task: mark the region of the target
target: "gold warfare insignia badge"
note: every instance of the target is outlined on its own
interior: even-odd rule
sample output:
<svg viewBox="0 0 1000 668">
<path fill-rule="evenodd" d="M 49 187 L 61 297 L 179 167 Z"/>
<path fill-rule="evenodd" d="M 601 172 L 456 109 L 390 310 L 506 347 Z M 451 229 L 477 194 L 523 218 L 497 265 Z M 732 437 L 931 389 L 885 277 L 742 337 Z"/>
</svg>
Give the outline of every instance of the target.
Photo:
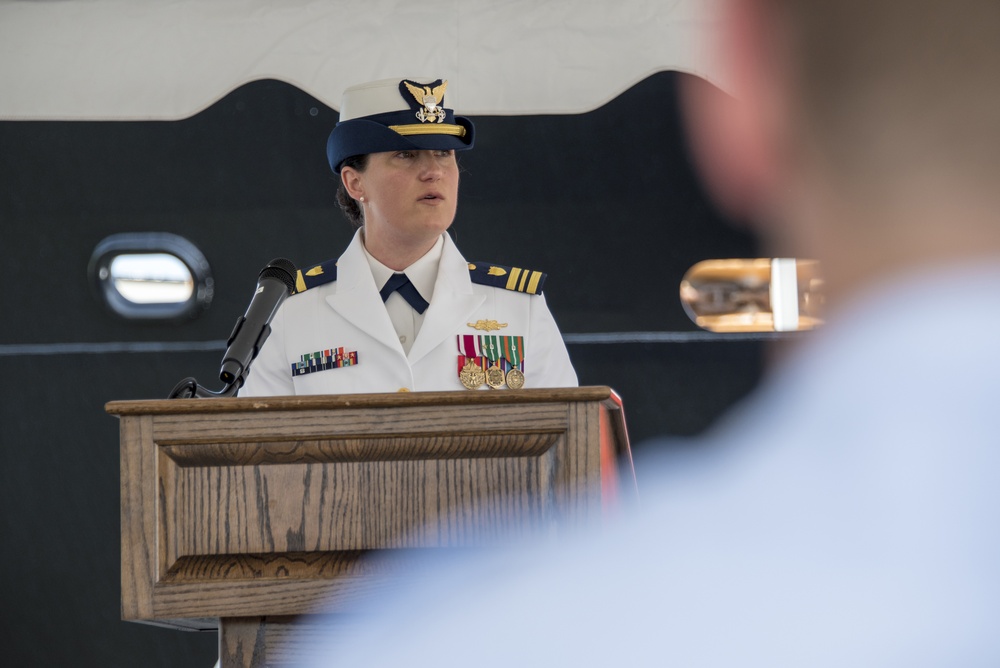
<svg viewBox="0 0 1000 668">
<path fill-rule="evenodd" d="M 507 327 L 509 323 L 500 323 L 495 320 L 478 320 L 474 323 L 467 323 L 467 326 L 479 331 L 496 331 Z"/>
</svg>

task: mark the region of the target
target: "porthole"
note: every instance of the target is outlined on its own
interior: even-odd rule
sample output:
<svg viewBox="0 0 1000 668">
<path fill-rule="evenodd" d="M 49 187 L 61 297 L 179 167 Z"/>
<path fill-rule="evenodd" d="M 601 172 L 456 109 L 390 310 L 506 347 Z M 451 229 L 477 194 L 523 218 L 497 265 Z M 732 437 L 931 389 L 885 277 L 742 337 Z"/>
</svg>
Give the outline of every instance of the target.
<svg viewBox="0 0 1000 668">
<path fill-rule="evenodd" d="M 89 267 L 90 279 L 99 298 L 110 311 L 125 319 L 175 321 L 196 317 L 210 305 L 213 295 L 213 281 L 207 260 L 197 247 L 185 238 L 173 234 L 157 232 L 153 233 L 125 233 L 109 236 L 99 243 L 92 254 Z"/>
<path fill-rule="evenodd" d="M 687 314 L 699 326 L 712 332 L 762 332 L 810 330 L 821 324 L 824 304 L 823 282 L 817 261 L 786 258 L 705 260 L 696 264 L 685 274 L 680 287 L 680 298 Z"/>
</svg>

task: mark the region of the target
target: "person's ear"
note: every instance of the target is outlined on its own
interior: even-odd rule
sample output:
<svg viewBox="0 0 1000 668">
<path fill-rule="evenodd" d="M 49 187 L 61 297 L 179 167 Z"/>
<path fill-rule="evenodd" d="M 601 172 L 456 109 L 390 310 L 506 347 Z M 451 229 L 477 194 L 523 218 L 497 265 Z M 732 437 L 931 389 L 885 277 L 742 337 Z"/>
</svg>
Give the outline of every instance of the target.
<svg viewBox="0 0 1000 668">
<path fill-rule="evenodd" d="M 757 0 L 731 0 L 723 3 L 725 14 L 717 50 L 725 65 L 726 92 L 706 81 L 693 76 L 684 77 L 681 84 L 681 96 L 691 150 L 708 191 L 723 211 L 735 220 L 756 219 L 769 208 L 780 182 L 782 147 L 785 133 L 781 92 L 778 87 L 783 77 L 778 47 L 774 44 L 775 28 L 769 22 L 764 3 Z"/>
<path fill-rule="evenodd" d="M 356 200 L 360 200 L 364 195 L 362 184 L 361 173 L 352 167 L 342 166 L 340 174 L 341 180 L 349 196 Z"/>
</svg>

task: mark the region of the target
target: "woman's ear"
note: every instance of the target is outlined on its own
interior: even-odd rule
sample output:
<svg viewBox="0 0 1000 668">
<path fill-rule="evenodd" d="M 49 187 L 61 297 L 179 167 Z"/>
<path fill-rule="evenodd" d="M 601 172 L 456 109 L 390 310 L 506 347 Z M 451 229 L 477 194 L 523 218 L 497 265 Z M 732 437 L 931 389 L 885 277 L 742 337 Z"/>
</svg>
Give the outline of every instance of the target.
<svg viewBox="0 0 1000 668">
<path fill-rule="evenodd" d="M 355 200 L 360 200 L 363 196 L 364 192 L 362 186 L 362 182 L 361 173 L 352 167 L 344 166 L 341 170 L 340 175 L 342 183 L 347 193 Z"/>
</svg>

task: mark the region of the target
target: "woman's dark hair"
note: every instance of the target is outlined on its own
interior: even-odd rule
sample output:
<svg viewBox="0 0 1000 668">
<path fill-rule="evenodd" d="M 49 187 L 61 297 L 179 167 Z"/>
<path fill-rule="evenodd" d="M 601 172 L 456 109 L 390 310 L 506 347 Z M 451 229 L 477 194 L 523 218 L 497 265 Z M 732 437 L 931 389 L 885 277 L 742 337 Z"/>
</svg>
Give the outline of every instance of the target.
<svg viewBox="0 0 1000 668">
<path fill-rule="evenodd" d="M 364 217 L 359 203 L 348 194 L 342 180 L 338 184 L 337 201 L 339 206 L 355 229 L 362 227 L 364 222 Z M 360 172 L 364 172 L 368 164 L 369 154 L 363 154 L 349 157 L 343 161 L 341 168 L 346 167 L 352 168 Z"/>
</svg>

